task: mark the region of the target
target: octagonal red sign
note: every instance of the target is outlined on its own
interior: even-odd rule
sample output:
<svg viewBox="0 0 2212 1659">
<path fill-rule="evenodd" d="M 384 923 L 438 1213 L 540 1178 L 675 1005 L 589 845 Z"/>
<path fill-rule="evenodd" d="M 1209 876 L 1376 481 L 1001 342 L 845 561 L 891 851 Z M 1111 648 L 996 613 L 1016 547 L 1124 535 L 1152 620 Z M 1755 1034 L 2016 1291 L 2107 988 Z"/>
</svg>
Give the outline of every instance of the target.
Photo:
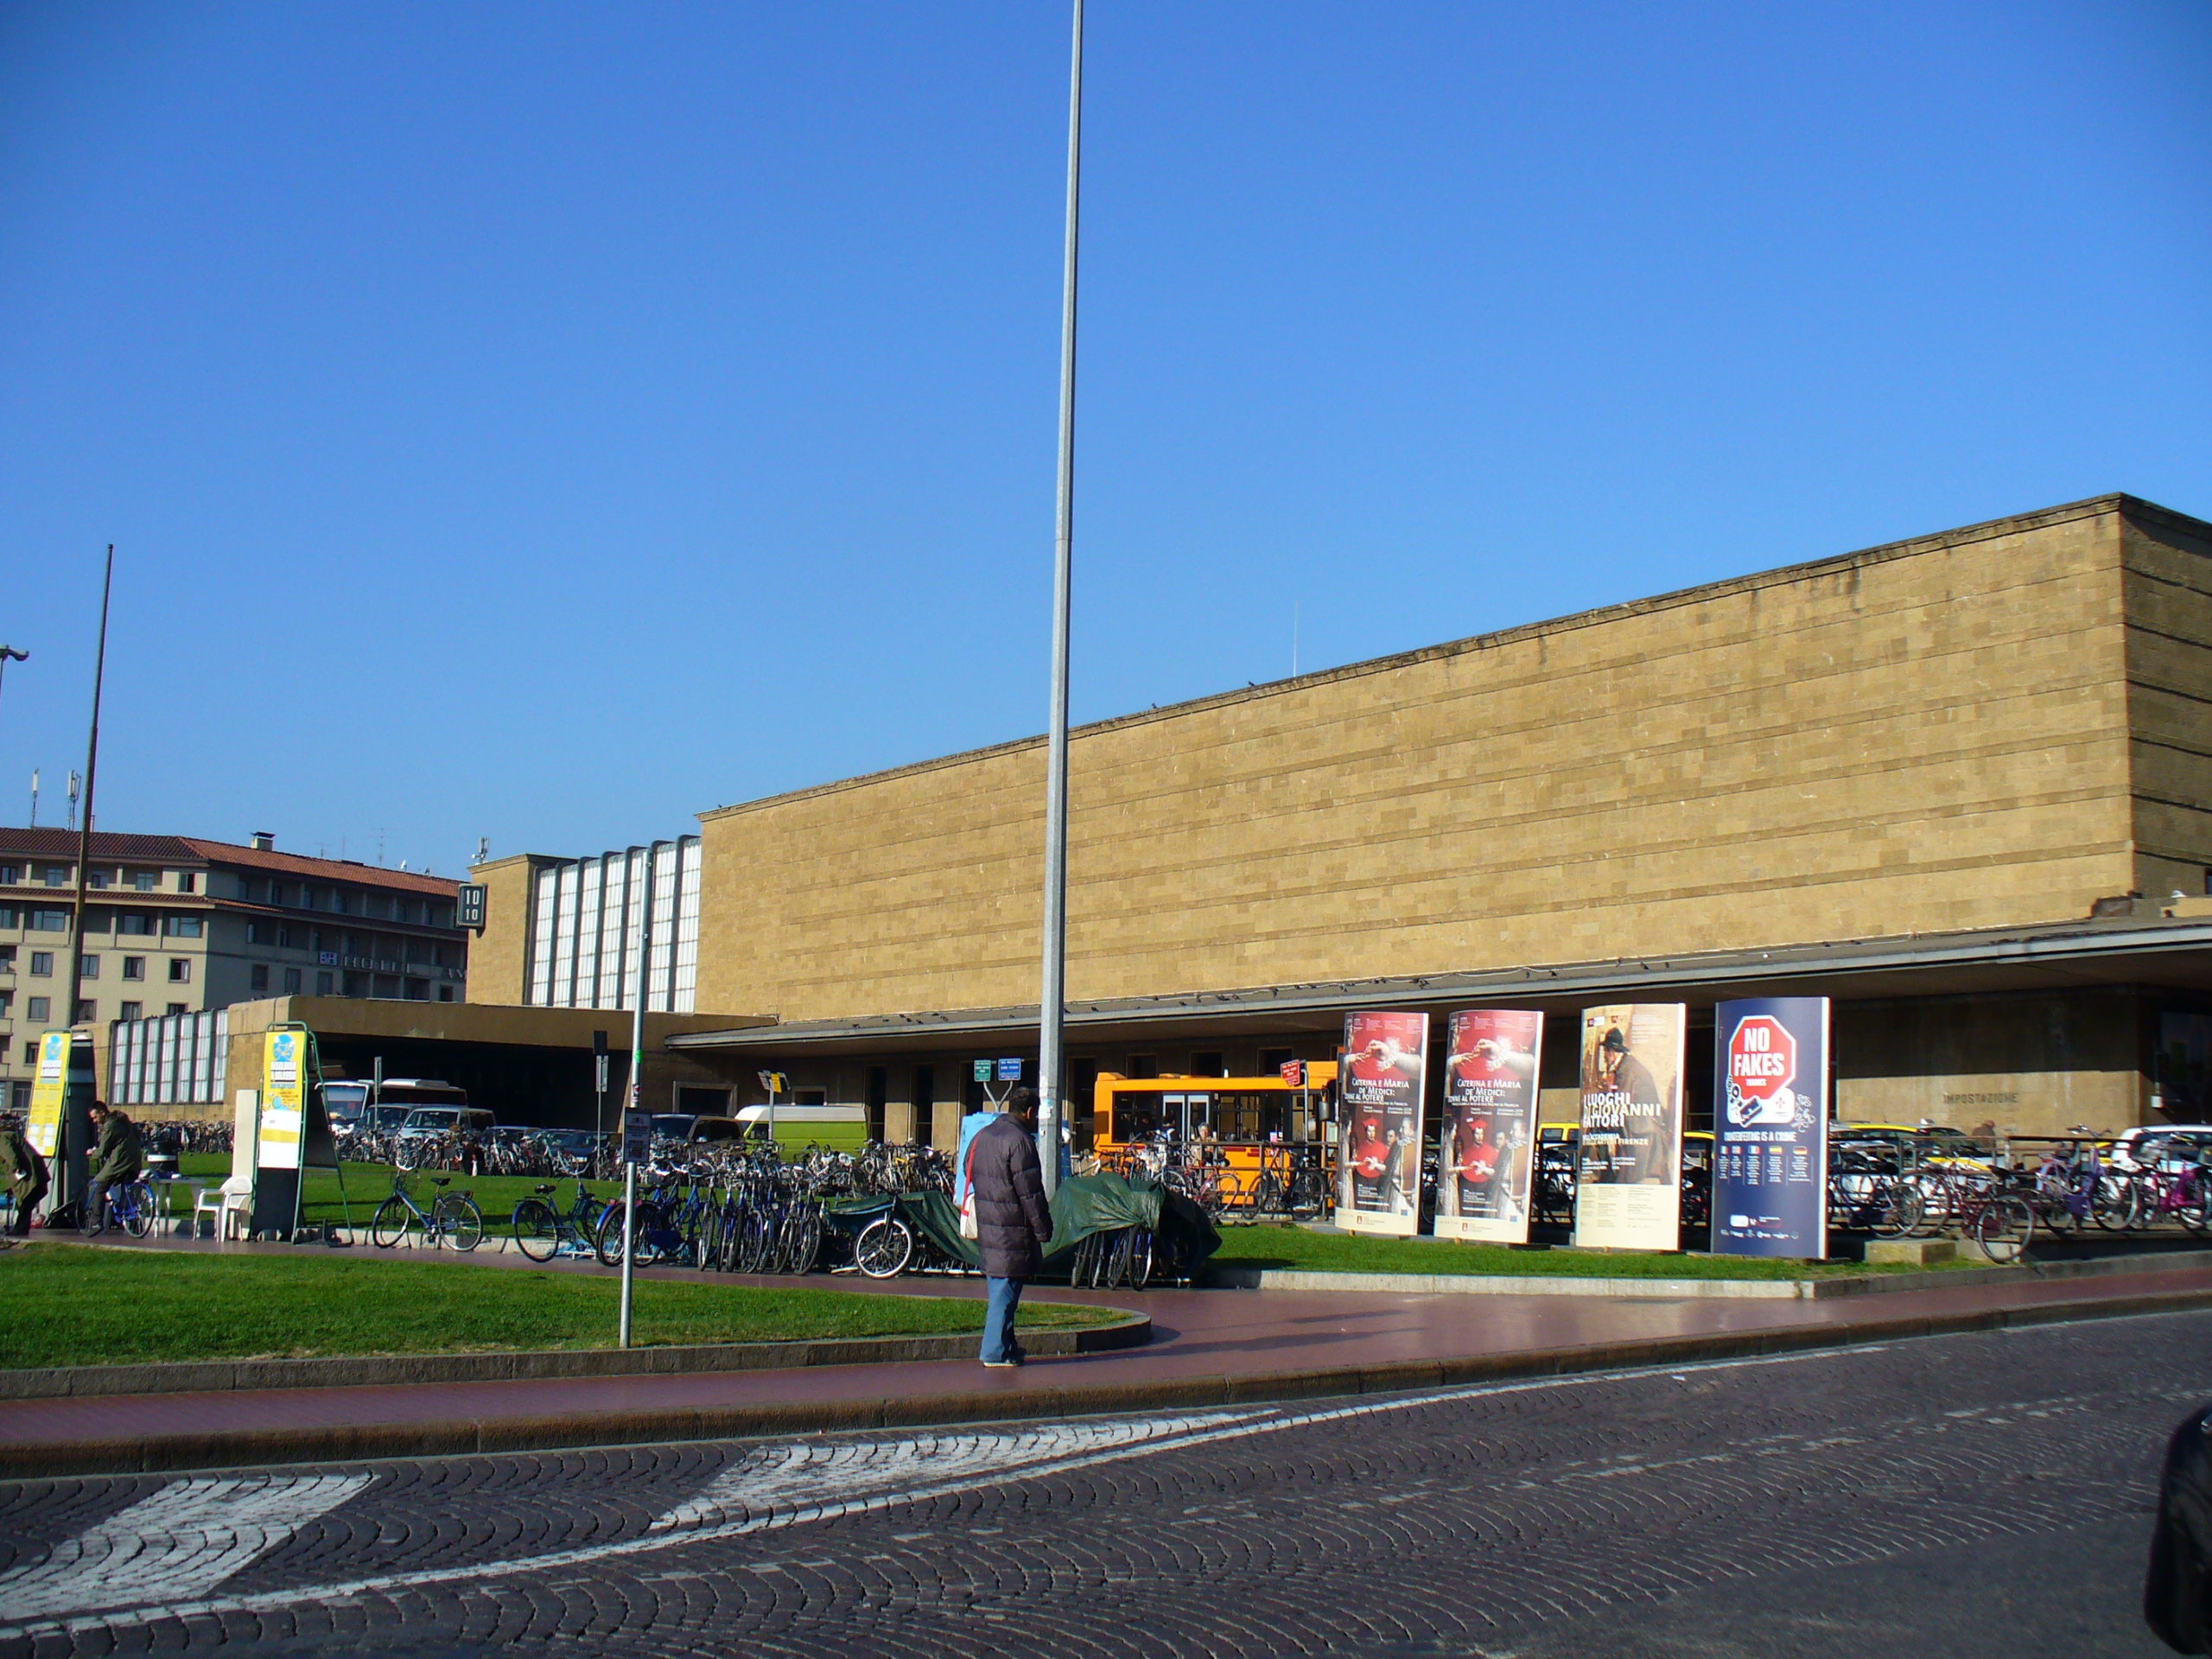
<svg viewBox="0 0 2212 1659">
<path fill-rule="evenodd" d="M 1728 1079 L 1743 1099 L 1764 1104 L 1772 1100 L 1794 1081 L 1797 1061 L 1796 1039 L 1777 1019 L 1764 1014 L 1750 1016 L 1739 1021 L 1731 1037 L 1727 1053 Z"/>
</svg>

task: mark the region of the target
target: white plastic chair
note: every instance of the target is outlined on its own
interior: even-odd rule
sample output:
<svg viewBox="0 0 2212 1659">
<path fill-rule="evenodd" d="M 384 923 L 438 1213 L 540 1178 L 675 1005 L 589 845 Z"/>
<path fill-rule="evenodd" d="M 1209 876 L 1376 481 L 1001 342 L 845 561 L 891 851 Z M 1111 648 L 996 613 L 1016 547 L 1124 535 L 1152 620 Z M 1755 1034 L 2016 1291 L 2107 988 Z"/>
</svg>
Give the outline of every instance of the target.
<svg viewBox="0 0 2212 1659">
<path fill-rule="evenodd" d="M 217 1186 L 203 1188 L 196 1194 L 192 1220 L 192 1236 L 198 1238 L 200 1217 L 212 1214 L 215 1221 L 215 1238 L 225 1241 L 232 1237 L 233 1219 L 250 1224 L 253 1182 L 250 1176 L 233 1175 Z"/>
</svg>

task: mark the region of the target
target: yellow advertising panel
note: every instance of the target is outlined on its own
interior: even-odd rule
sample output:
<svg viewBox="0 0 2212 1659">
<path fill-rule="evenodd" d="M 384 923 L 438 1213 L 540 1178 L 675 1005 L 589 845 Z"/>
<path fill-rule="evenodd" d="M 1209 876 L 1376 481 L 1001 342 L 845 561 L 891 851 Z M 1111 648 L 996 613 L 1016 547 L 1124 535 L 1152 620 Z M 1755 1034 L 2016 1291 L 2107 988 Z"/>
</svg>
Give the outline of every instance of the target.
<svg viewBox="0 0 2212 1659">
<path fill-rule="evenodd" d="M 71 1055 L 72 1033 L 55 1031 L 42 1034 L 26 1130 L 28 1141 L 41 1156 L 50 1159 L 56 1156 Z"/>
<path fill-rule="evenodd" d="M 303 1116 L 306 1034 L 302 1031 L 277 1029 L 266 1033 L 258 1125 L 258 1167 L 264 1169 L 296 1169 L 300 1168 Z"/>
</svg>

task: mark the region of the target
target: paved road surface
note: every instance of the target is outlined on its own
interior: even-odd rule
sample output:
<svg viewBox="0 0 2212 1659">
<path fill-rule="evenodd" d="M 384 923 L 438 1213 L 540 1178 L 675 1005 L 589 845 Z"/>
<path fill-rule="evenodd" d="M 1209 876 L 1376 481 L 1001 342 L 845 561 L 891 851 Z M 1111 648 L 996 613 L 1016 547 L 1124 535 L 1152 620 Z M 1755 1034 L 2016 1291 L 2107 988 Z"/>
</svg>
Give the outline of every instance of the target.
<svg viewBox="0 0 2212 1659">
<path fill-rule="evenodd" d="M 746 1655 L 1394 1656 L 1394 1659 L 1942 1655 L 2134 1659 L 2164 1654 L 2135 1613 L 2157 1458 L 2170 1427 L 2212 1395 L 2212 1313 L 2183 1313 L 1936 1338 L 1827 1354 L 1360 1400 L 952 1431 L 371 1464 L 256 1473 L 100 1478 L 0 1485 L 0 1656 L 214 1648 L 239 1656 Z"/>
</svg>

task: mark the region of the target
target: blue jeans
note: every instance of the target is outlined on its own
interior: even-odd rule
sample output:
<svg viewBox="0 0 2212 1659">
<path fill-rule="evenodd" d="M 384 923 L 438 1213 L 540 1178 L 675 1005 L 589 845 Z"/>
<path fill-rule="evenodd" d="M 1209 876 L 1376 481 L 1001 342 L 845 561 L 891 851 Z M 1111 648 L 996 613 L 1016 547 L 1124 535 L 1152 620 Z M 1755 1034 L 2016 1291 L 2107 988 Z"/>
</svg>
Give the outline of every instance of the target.
<svg viewBox="0 0 2212 1659">
<path fill-rule="evenodd" d="M 1014 1336 L 1014 1318 L 1023 1289 L 1023 1281 L 1008 1278 L 987 1278 L 988 1306 L 980 1356 L 986 1363 L 1019 1360 L 1022 1352 Z"/>
</svg>

